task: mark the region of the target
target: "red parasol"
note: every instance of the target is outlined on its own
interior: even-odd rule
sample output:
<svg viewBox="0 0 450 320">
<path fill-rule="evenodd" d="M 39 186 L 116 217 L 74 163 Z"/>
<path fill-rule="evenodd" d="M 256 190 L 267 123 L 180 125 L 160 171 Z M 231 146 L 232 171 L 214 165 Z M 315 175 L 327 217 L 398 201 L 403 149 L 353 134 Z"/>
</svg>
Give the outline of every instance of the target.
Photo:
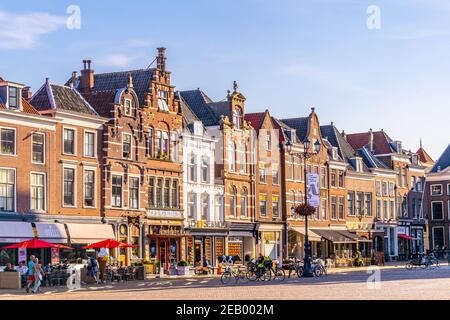
<svg viewBox="0 0 450 320">
<path fill-rule="evenodd" d="M 117 241 L 113 239 L 108 239 L 95 243 L 91 244 L 87 246 L 83 247 L 83 249 L 98 248 L 115 248 L 119 247 L 124 248 L 128 248 L 135 247 L 135 246 Z"/>
<path fill-rule="evenodd" d="M 57 244 L 38 239 L 39 238 L 35 238 L 33 239 L 14 244 L 7 246 L 4 247 L 5 249 L 22 248 L 36 249 L 45 248 L 68 248 L 72 249 L 72 248 Z"/>
</svg>

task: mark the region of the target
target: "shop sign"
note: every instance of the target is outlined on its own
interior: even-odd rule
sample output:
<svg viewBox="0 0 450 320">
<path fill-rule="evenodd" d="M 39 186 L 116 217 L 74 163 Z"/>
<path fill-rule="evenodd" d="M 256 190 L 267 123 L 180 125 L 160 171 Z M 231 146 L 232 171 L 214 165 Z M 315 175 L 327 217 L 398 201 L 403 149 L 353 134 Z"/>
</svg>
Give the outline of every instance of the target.
<svg viewBox="0 0 450 320">
<path fill-rule="evenodd" d="M 310 173 L 308 175 L 307 173 L 308 194 L 308 204 L 313 207 L 318 208 L 320 205 L 319 183 L 319 178 L 318 174 Z"/>
<path fill-rule="evenodd" d="M 182 218 L 182 212 L 180 211 L 160 210 L 149 210 L 147 211 L 147 215 L 148 217 L 157 218 Z"/>
<path fill-rule="evenodd" d="M 402 234 L 407 234 L 407 228 L 405 227 L 397 227 L 397 233 Z"/>
</svg>

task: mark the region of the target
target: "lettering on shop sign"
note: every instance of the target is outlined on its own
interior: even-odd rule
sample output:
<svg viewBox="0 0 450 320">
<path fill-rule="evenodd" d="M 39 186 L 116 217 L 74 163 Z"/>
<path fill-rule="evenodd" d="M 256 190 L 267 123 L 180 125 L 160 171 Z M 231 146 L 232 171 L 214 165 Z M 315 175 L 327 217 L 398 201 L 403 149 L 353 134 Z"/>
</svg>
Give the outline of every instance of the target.
<svg viewBox="0 0 450 320">
<path fill-rule="evenodd" d="M 151 217 L 166 218 L 182 218 L 181 212 L 179 211 L 174 211 L 156 210 L 148 210 L 147 212 L 147 216 Z"/>
</svg>

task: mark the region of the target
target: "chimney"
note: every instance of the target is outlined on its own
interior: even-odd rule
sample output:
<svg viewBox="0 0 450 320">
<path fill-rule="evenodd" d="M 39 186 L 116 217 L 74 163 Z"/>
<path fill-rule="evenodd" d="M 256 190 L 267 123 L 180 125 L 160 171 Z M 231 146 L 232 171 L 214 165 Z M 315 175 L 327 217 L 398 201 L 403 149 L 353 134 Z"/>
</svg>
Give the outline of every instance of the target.
<svg viewBox="0 0 450 320">
<path fill-rule="evenodd" d="M 91 69 L 91 60 L 83 60 L 83 70 L 81 70 L 81 90 L 83 93 L 88 92 L 94 87 L 94 70 Z"/>
<path fill-rule="evenodd" d="M 28 86 L 27 86 L 22 89 L 22 96 L 25 100 L 29 101 L 31 99 L 32 95 L 32 91 L 30 87 Z"/>
<path fill-rule="evenodd" d="M 162 47 L 158 48 L 157 47 L 158 52 L 157 59 L 157 68 L 164 72 L 166 69 L 166 48 Z"/>
<path fill-rule="evenodd" d="M 347 135 L 343 129 L 341 135 L 343 136 L 346 141 L 347 141 Z"/>
<path fill-rule="evenodd" d="M 71 87 L 75 87 L 77 79 L 78 75 L 77 77 L 77 73 L 78 72 L 74 71 L 72 73 L 70 84 Z"/>
<path fill-rule="evenodd" d="M 373 136 L 373 132 L 372 128 L 370 128 L 369 133 L 369 143 L 368 141 L 369 147 L 369 149 L 372 153 L 374 150 L 374 145 Z"/>
</svg>

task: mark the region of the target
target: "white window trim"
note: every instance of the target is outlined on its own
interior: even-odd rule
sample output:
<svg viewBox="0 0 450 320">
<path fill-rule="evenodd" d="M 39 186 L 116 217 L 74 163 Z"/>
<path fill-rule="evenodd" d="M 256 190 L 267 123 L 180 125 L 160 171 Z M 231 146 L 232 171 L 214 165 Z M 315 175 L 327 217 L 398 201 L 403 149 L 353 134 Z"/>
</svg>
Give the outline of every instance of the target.
<svg viewBox="0 0 450 320">
<path fill-rule="evenodd" d="M 128 98 L 124 98 L 124 112 L 125 116 L 131 117 L 133 113 L 133 103 L 132 99 Z M 126 104 L 128 100 L 130 103 L 130 113 L 126 113 Z"/>
<path fill-rule="evenodd" d="M 14 172 L 14 210 L 12 211 L 2 211 L 5 212 L 17 212 L 17 172 L 16 168 L 8 167 L 0 167 L 0 169 L 7 170 L 13 170 Z M 1 209 L 0 212 L 2 212 Z"/>
<path fill-rule="evenodd" d="M 62 196 L 61 200 L 63 209 L 64 208 L 77 208 L 77 167 L 76 165 L 72 165 L 64 164 L 63 166 L 61 178 L 62 182 L 62 189 L 61 187 Z M 64 171 L 66 168 L 70 169 L 74 169 L 74 205 L 66 205 L 64 202 Z"/>
<path fill-rule="evenodd" d="M 0 155 L 3 156 L 17 157 L 17 128 L 11 127 L 0 126 L 0 132 L 2 128 L 3 129 L 9 129 L 14 131 L 14 154 L 2 153 L 0 148 Z"/>
<path fill-rule="evenodd" d="M 95 167 L 86 167 L 88 168 L 83 168 L 83 182 L 82 189 L 83 193 L 82 206 L 84 208 L 93 209 L 97 208 L 97 168 Z M 86 206 L 85 203 L 85 172 L 87 171 L 94 171 L 94 206 Z"/>
<path fill-rule="evenodd" d="M 30 207 L 29 207 L 31 212 L 41 213 L 45 213 L 47 210 L 47 176 L 46 172 L 32 171 L 30 171 Z M 32 180 L 31 178 L 33 174 L 37 174 L 45 176 L 44 177 L 44 208 L 45 209 L 41 210 L 32 209 L 32 201 L 33 203 L 32 196 Z"/>
<path fill-rule="evenodd" d="M 111 176 L 110 195 L 110 207 L 113 209 L 121 209 L 126 208 L 128 207 L 123 205 L 125 204 L 124 197 L 124 175 L 123 173 L 119 173 L 111 172 Z M 121 176 L 122 178 L 122 183 L 121 202 L 121 207 L 113 206 L 113 184 L 112 180 L 113 176 Z"/>
<path fill-rule="evenodd" d="M 447 186 L 447 195 L 450 195 L 450 183 L 448 183 Z"/>
<path fill-rule="evenodd" d="M 430 204 L 430 211 L 431 217 L 430 217 L 432 221 L 441 221 L 445 220 L 445 214 L 444 205 L 443 201 L 431 201 Z M 442 219 L 434 219 L 433 216 L 433 203 L 441 203 L 442 205 Z"/>
<path fill-rule="evenodd" d="M 122 139 L 121 158 L 129 160 L 133 158 L 133 138 L 132 134 L 128 133 L 122 133 Z M 123 152 L 124 140 L 124 136 L 126 135 L 130 136 L 130 153 L 128 158 L 123 157 Z"/>
<path fill-rule="evenodd" d="M 87 158 L 96 158 L 97 156 L 97 132 L 94 130 L 83 129 L 83 156 Z M 93 156 L 90 156 L 86 154 L 86 149 L 85 141 L 86 133 L 93 133 L 94 135 L 94 149 Z"/>
<path fill-rule="evenodd" d="M 141 201 L 140 191 L 141 193 L 140 182 L 141 182 L 140 175 L 136 174 L 128 174 L 128 180 L 127 184 L 128 186 L 127 192 L 128 190 L 128 199 L 127 204 L 129 209 L 132 210 L 141 210 L 140 199 Z M 138 207 L 136 208 L 132 208 L 129 206 L 130 202 L 130 178 L 137 178 L 138 180 Z"/>
<path fill-rule="evenodd" d="M 431 184 L 430 187 L 430 196 L 442 196 L 443 194 L 443 185 L 441 184 Z M 432 190 L 434 186 L 440 186 L 441 188 L 441 193 L 439 194 L 434 194 L 433 195 Z"/>
<path fill-rule="evenodd" d="M 68 126 L 63 126 L 62 133 L 62 145 L 61 143 L 62 150 L 62 154 L 64 155 L 73 156 L 77 156 L 77 128 Z M 65 130 L 73 130 L 74 132 L 74 153 L 72 154 L 70 153 L 66 153 L 64 149 L 64 134 Z"/>
<path fill-rule="evenodd" d="M 263 193 L 262 193 L 258 195 L 258 200 L 259 212 L 259 216 L 264 218 L 268 218 L 269 217 L 268 212 L 268 199 L 267 194 Z M 265 198 L 266 207 L 266 211 L 265 215 L 262 215 L 261 208 L 261 196 L 265 197 L 266 199 Z"/>
<path fill-rule="evenodd" d="M 45 165 L 46 161 L 46 137 L 45 133 L 41 132 L 35 132 L 32 132 L 31 140 L 31 163 L 35 164 L 44 165 Z M 37 162 L 33 161 L 33 138 L 32 136 L 35 135 L 35 134 L 44 136 L 43 137 L 43 162 Z"/>
</svg>

